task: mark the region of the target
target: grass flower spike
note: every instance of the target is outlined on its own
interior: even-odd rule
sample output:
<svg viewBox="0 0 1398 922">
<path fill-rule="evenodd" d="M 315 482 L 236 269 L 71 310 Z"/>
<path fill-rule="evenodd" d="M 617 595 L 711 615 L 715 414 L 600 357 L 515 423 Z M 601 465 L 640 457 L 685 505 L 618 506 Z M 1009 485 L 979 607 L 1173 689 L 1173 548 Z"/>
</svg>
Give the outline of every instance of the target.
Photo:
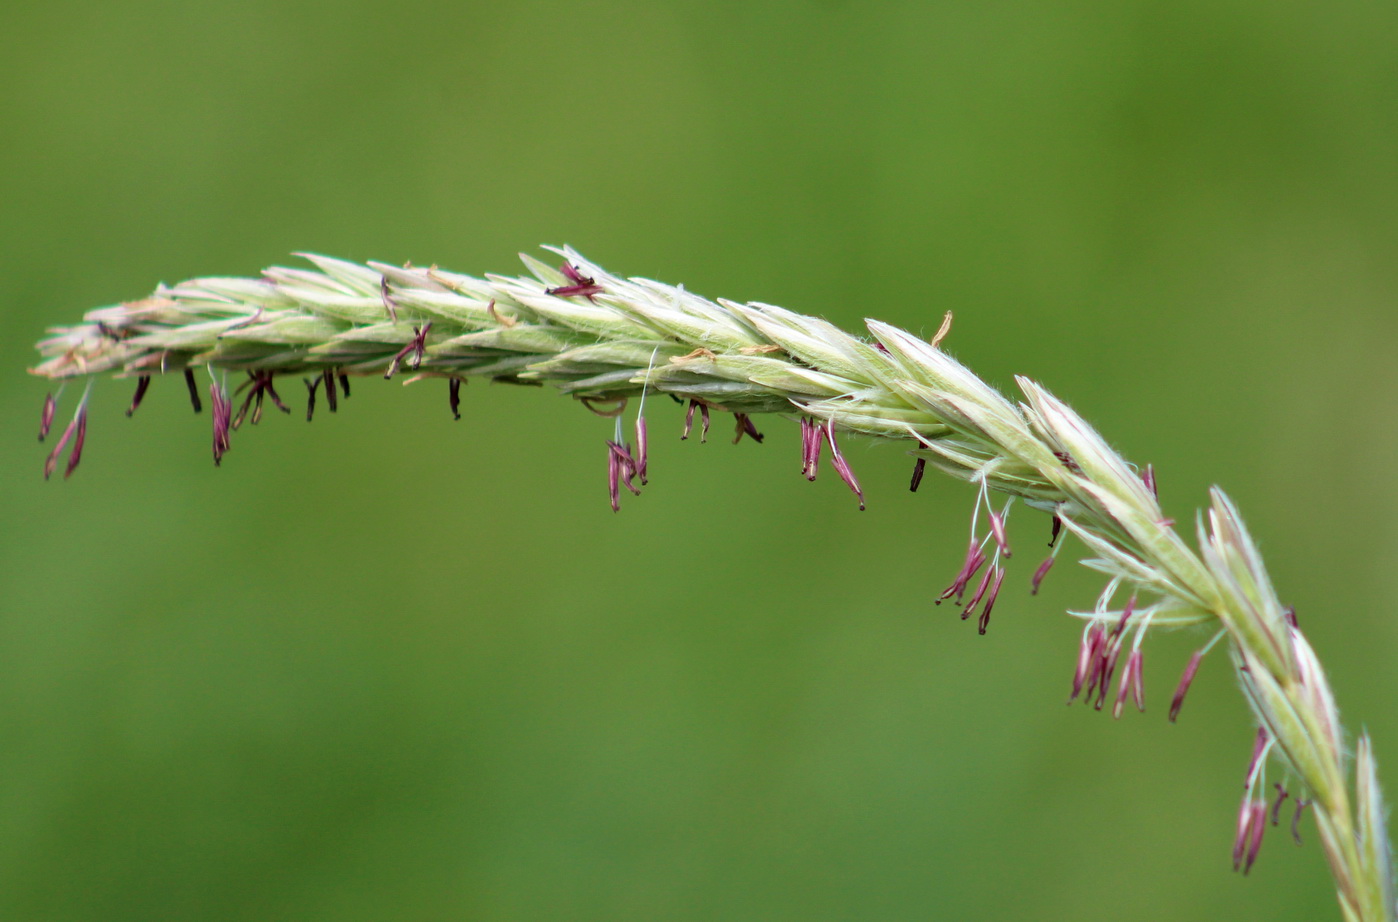
<svg viewBox="0 0 1398 922">
<path fill-rule="evenodd" d="M 937 601 L 952 602 L 985 633 L 1012 559 L 1010 514 L 1018 503 L 1051 516 L 1050 553 L 1026 579 L 1036 593 L 1063 546 L 1060 529 L 1088 550 L 1084 564 L 1102 573 L 1106 585 L 1091 609 L 1069 612 L 1084 623 L 1069 696 L 1121 716 L 1128 704 L 1145 709 L 1145 639 L 1156 629 L 1195 625 L 1211 638 L 1186 664 L 1168 712 L 1175 720 L 1190 684 L 1211 648 L 1222 642 L 1258 725 L 1238 816 L 1232 864 L 1244 874 L 1257 862 L 1267 823 L 1277 824 L 1284 799 L 1313 815 L 1345 920 L 1394 920 L 1392 867 L 1371 741 L 1361 735 L 1351 761 L 1328 682 L 1292 611 L 1284 606 L 1233 503 L 1217 488 L 1197 520 L 1193 548 L 1160 509 L 1155 470 L 1131 465 L 1068 406 L 1032 380 L 1018 378 L 1018 401 L 1009 400 L 939 348 L 949 324 L 931 342 L 871 319 L 866 338 L 773 305 L 709 300 L 679 287 L 613 275 L 564 247 L 558 268 L 524 256 L 530 275 L 473 277 L 437 269 L 354 263 L 308 254 L 312 269 L 272 268 L 258 278 L 206 278 L 160 288 L 146 300 L 90 311 L 83 323 L 50 331 L 34 374 L 60 381 L 108 375 L 137 378 L 134 412 L 155 376 L 184 376 L 196 413 L 202 408 L 197 379 L 210 375 L 214 461 L 220 464 L 243 422 L 259 423 L 265 402 L 290 413 L 277 389 L 278 378 L 301 375 L 307 387 L 307 420 L 320 392 L 331 412 L 350 394 L 350 377 L 407 374 L 446 381 L 449 411 L 459 419 L 460 386 L 468 377 L 556 386 L 595 413 L 616 418 L 615 434 L 606 442 L 609 503 L 618 510 L 622 489 L 638 495 L 647 480 L 647 396 L 668 395 L 686 405 L 685 438 L 698 412 L 702 439 L 714 413 L 733 413 L 736 440 L 763 441 L 753 417 L 768 412 L 794 417 L 801 427 L 801 475 L 814 481 L 824 452 L 863 510 L 866 496 L 838 441 L 851 434 L 899 441 L 914 458 L 912 490 L 930 466 L 975 486 L 966 559 Z M 68 475 L 79 465 L 86 428 L 86 394 L 44 466 L 49 475 L 71 441 Z M 53 424 L 58 398 L 50 396 L 41 415 L 41 440 Z M 623 419 L 632 400 L 639 405 L 630 440 Z"/>
</svg>

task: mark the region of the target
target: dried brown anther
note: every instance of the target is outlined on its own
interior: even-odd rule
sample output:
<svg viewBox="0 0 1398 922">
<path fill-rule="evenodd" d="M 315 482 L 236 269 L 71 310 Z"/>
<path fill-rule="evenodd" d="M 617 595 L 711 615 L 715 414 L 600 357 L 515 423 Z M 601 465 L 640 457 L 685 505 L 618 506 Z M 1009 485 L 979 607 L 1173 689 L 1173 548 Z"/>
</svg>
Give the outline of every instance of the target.
<svg viewBox="0 0 1398 922">
<path fill-rule="evenodd" d="M 741 413 L 734 413 L 736 424 L 735 429 L 736 433 L 732 443 L 736 444 L 742 439 L 744 435 L 748 435 L 759 444 L 763 442 L 764 437 L 756 428 L 747 414 Z"/>
<path fill-rule="evenodd" d="M 306 421 L 311 422 L 313 418 L 317 391 L 324 378 L 307 378 L 302 380 L 307 388 L 308 392 L 306 416 Z"/>
<path fill-rule="evenodd" d="M 327 368 L 322 371 L 321 378 L 324 384 L 328 405 L 331 413 L 335 413 L 338 409 L 338 401 L 336 388 L 335 377 L 331 369 Z"/>
<path fill-rule="evenodd" d="M 459 410 L 460 402 L 460 389 L 464 379 L 458 377 L 452 377 L 449 381 L 449 406 L 455 420 L 459 421 L 462 418 Z"/>
<path fill-rule="evenodd" d="M 926 459 L 922 457 L 918 457 L 915 462 L 910 484 L 910 492 L 916 492 L 923 478 L 926 465 Z"/>
<path fill-rule="evenodd" d="M 263 370 L 248 371 L 249 379 L 241 384 L 235 393 L 240 393 L 246 388 L 248 393 L 237 415 L 231 422 L 231 428 L 235 430 L 239 428 L 252 408 L 251 422 L 254 426 L 260 422 L 264 397 L 270 398 L 275 406 L 284 413 L 290 414 L 290 408 L 283 404 L 274 387 L 274 376 L 272 372 Z"/>
<path fill-rule="evenodd" d="M 196 414 L 201 413 L 203 408 L 193 370 L 189 368 L 184 368 L 184 377 L 193 409 Z"/>
</svg>

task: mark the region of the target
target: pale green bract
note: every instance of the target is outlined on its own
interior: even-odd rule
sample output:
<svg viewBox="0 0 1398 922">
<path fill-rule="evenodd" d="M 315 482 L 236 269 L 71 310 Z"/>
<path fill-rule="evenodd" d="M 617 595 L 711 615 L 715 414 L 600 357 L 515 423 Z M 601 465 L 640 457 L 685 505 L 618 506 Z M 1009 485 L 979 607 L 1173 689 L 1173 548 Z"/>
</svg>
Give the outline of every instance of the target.
<svg viewBox="0 0 1398 922">
<path fill-rule="evenodd" d="M 1004 574 L 1006 506 L 997 513 L 988 502 L 992 490 L 1046 511 L 1090 551 L 1085 563 L 1110 579 L 1093 610 L 1071 612 L 1086 623 L 1074 688 L 1102 707 L 1117 676 L 1116 714 L 1129 696 L 1141 704 L 1140 644 L 1150 629 L 1201 625 L 1226 639 L 1231 659 L 1261 729 L 1240 812 L 1233 862 L 1246 871 L 1256 856 L 1266 816 L 1264 770 L 1270 759 L 1313 809 L 1345 920 L 1394 920 L 1393 872 L 1371 742 L 1359 737 L 1351 779 L 1343 733 L 1325 675 L 1291 614 L 1278 598 L 1259 554 L 1231 501 L 1217 488 L 1197 524 L 1198 550 L 1190 548 L 1162 512 L 1151 484 L 1071 409 L 1031 380 L 1017 379 L 1024 399 L 1014 404 L 932 343 L 878 321 L 868 321 L 869 339 L 852 336 L 824 321 L 765 304 L 707 300 L 680 287 L 611 275 L 565 246 L 560 269 L 523 256 L 532 276 L 475 278 L 438 269 L 352 263 L 305 253 L 314 269 L 273 268 L 258 278 L 204 278 L 160 288 L 146 300 L 90 311 L 82 324 L 54 329 L 38 348 L 45 358 L 33 373 L 55 379 L 110 375 L 146 377 L 204 367 L 215 373 L 248 371 L 249 396 L 236 419 L 224 383 L 213 385 L 216 459 L 253 400 L 277 399 L 272 384 L 277 375 L 318 375 L 332 398 L 338 376 L 404 373 L 451 379 L 478 376 L 519 383 L 549 383 L 610 415 L 642 393 L 672 394 L 700 410 L 737 413 L 739 432 L 753 432 L 748 414 L 780 412 L 801 416 L 807 476 L 813 477 L 822 444 L 829 444 L 838 473 L 860 492 L 835 442 L 836 431 L 903 441 L 918 460 L 980 487 L 967 563 L 942 598 L 960 598 L 988 561 L 966 613 L 983 603 L 982 630 Z M 609 443 L 612 485 L 645 479 L 644 424 L 635 444 Z M 76 432 L 69 470 L 76 466 L 85 431 L 86 397 L 49 460 L 48 471 Z M 1176 713 L 1202 649 L 1186 673 L 1170 713 Z M 1129 648 L 1127 666 L 1115 677 L 1118 655 Z M 45 406 L 45 432 L 54 413 L 52 399 Z M 982 510 L 989 529 L 977 533 Z"/>
</svg>

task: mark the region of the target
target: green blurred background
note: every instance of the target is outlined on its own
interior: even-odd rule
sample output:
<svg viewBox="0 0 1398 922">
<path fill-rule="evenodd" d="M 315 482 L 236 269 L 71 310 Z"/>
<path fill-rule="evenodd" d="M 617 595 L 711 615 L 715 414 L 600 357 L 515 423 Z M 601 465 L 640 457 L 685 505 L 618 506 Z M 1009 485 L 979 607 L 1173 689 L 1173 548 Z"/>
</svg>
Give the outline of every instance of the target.
<svg viewBox="0 0 1398 922">
<path fill-rule="evenodd" d="M 123 418 L 129 384 L 98 386 L 84 467 L 72 481 L 44 483 L 35 432 L 45 383 L 24 376 L 44 327 L 195 274 L 250 274 L 298 249 L 483 272 L 516 272 L 516 251 L 565 241 L 614 271 L 660 278 L 714 296 L 775 302 L 855 328 L 868 315 L 928 333 L 954 309 L 950 350 L 996 383 L 1029 373 L 1071 401 L 1132 459 L 1156 463 L 1168 512 L 1187 524 L 1213 482 L 1234 493 L 1331 674 L 1349 728 L 1371 728 L 1388 792 L 1398 794 L 1398 477 L 1398 261 L 1398 7 L 1379 3 L 1137 2 L 1042 4 L 879 2 L 147 2 L 9 3 L 0 40 L 0 427 L 0 917 L 7 920 L 1222 919 L 1338 919 L 1315 833 L 1300 850 L 1274 832 L 1248 880 L 1231 873 L 1228 850 L 1252 730 L 1223 657 L 1210 658 L 1176 727 L 1163 707 L 1197 636 L 1162 637 L 1147 654 L 1148 713 L 1120 720 L 1064 704 L 1078 637 L 1062 610 L 1091 603 L 1099 581 L 1062 563 L 1036 598 L 1025 588 L 1048 522 L 1021 510 L 1013 572 L 987 637 L 929 603 L 958 567 L 972 493 L 936 477 L 908 496 L 909 461 L 897 447 L 846 446 L 871 500 L 863 515 L 830 471 L 814 486 L 800 478 L 796 427 L 768 418 L 766 445 L 679 442 L 680 410 L 654 405 L 652 485 L 614 516 L 605 505 L 605 422 L 552 393 L 474 383 L 454 424 L 439 390 L 362 382 L 337 417 L 273 418 L 238 436 L 221 470 L 209 463 L 208 416 L 191 417 L 181 386 L 159 382 L 135 419 Z"/>
</svg>

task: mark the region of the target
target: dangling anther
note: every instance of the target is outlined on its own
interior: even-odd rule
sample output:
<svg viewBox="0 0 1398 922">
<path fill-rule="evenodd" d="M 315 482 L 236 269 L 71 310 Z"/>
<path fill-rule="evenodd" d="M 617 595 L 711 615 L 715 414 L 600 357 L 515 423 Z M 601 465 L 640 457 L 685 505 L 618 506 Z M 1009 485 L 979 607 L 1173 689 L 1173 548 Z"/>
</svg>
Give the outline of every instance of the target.
<svg viewBox="0 0 1398 922">
<path fill-rule="evenodd" d="M 756 428 L 746 413 L 735 413 L 736 427 L 735 426 L 736 433 L 732 443 L 737 444 L 745 434 L 748 435 L 759 444 L 763 442 L 764 437 Z"/>
<path fill-rule="evenodd" d="M 254 426 L 260 422 L 264 396 L 270 398 L 275 406 L 284 413 L 290 414 L 290 408 L 283 404 L 273 385 L 274 373 L 262 370 L 253 371 L 249 370 L 249 379 L 240 385 L 237 392 L 241 392 L 245 388 L 250 388 L 247 396 L 237 415 L 231 422 L 231 427 L 235 430 L 239 428 L 252 407 L 251 421 Z"/>
<path fill-rule="evenodd" d="M 858 498 L 860 511 L 864 511 L 866 507 L 861 488 L 852 470 L 839 451 L 834 432 L 834 417 L 827 421 L 825 428 L 825 437 L 831 447 L 832 464 L 846 484 Z"/>
<path fill-rule="evenodd" d="M 460 388 L 462 383 L 462 379 L 458 377 L 452 377 L 449 381 L 449 406 L 455 420 L 459 421 L 462 417 L 459 411 L 460 401 Z"/>
<path fill-rule="evenodd" d="M 230 432 L 232 407 L 231 402 L 217 383 L 210 383 L 210 392 L 212 407 L 213 439 L 213 454 L 216 466 L 220 466 L 222 457 L 230 448 Z"/>
<path fill-rule="evenodd" d="M 137 387 L 131 404 L 126 413 L 127 417 L 131 417 L 139 407 L 151 383 L 151 375 L 141 375 L 138 379 Z"/>
<path fill-rule="evenodd" d="M 701 442 L 706 442 L 707 434 L 710 423 L 710 415 L 708 405 L 696 399 L 690 399 L 686 413 L 685 423 L 681 438 L 683 440 L 687 440 L 691 432 L 695 410 L 698 409 L 701 415 Z"/>
<path fill-rule="evenodd" d="M 200 398 L 198 389 L 193 370 L 189 368 L 184 368 L 184 377 L 193 409 L 196 414 L 202 413 L 202 402 Z"/>
<path fill-rule="evenodd" d="M 41 424 L 38 436 L 38 440 L 42 442 L 46 439 L 51 429 L 52 423 L 56 412 L 57 404 L 56 399 L 52 393 L 46 394 L 41 417 Z"/>
<path fill-rule="evenodd" d="M 311 422 L 313 418 L 317 390 L 323 379 L 319 377 L 302 379 L 307 388 L 308 394 L 306 416 L 306 421 Z"/>
<path fill-rule="evenodd" d="M 916 492 L 923 478 L 926 464 L 926 459 L 919 456 L 916 460 L 909 488 L 911 492 Z"/>
<path fill-rule="evenodd" d="M 330 368 L 323 369 L 322 376 L 329 408 L 332 413 L 337 412 L 338 407 L 338 403 L 335 378 Z"/>
</svg>

